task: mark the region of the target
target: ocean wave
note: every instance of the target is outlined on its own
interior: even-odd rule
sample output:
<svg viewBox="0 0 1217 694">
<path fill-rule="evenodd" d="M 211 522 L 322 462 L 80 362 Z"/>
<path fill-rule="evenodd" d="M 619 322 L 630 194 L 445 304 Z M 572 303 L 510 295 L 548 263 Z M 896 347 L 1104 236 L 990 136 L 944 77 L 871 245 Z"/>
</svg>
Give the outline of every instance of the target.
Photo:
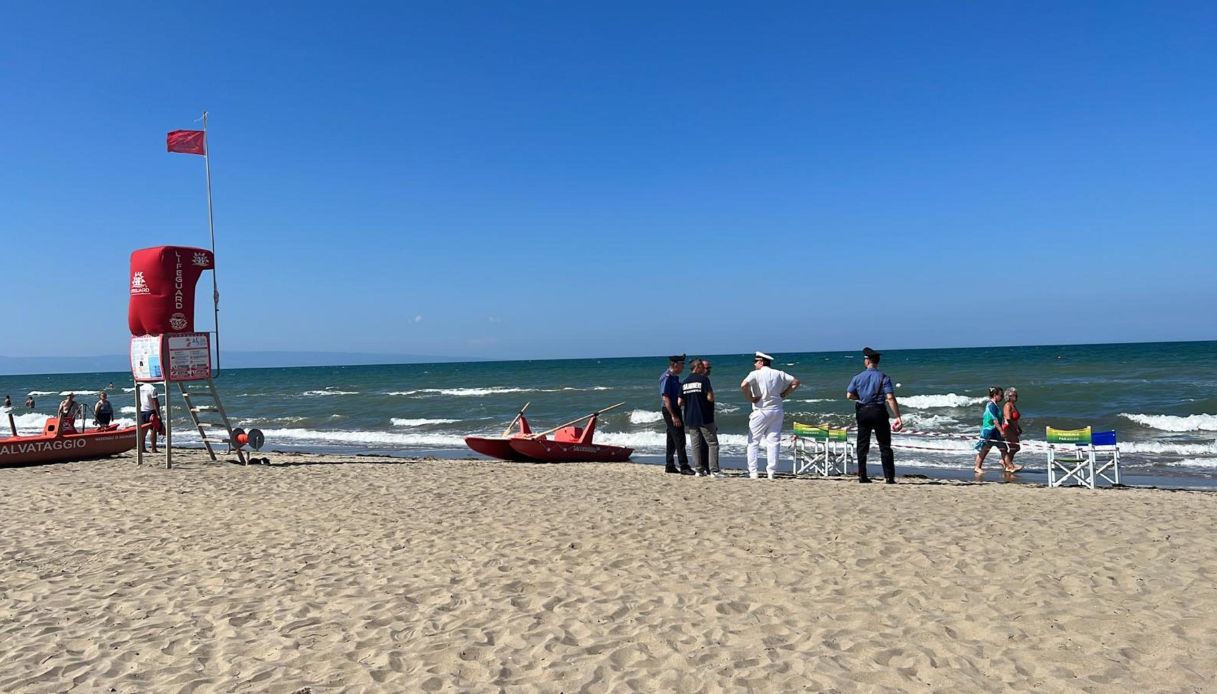
<svg viewBox="0 0 1217 694">
<path fill-rule="evenodd" d="M 1181 456 L 1217 456 L 1217 439 L 1212 442 L 1200 444 L 1193 444 L 1164 441 L 1144 441 L 1120 442 L 1119 447 L 1122 453 L 1150 453 Z"/>
<path fill-rule="evenodd" d="M 661 412 L 652 410 L 635 409 L 629 413 L 629 420 L 631 424 L 649 424 L 658 422 L 663 419 Z"/>
<path fill-rule="evenodd" d="M 594 439 L 595 443 L 630 447 L 641 452 L 662 453 L 666 447 L 666 433 L 649 431 L 623 432 L 611 432 L 597 430 Z M 747 438 L 744 434 L 724 434 L 720 433 L 718 437 L 720 445 L 720 453 L 737 455 L 743 451 L 746 446 Z M 784 458 L 787 454 L 784 438 L 782 453 Z"/>
<path fill-rule="evenodd" d="M 288 428 L 284 429 L 263 429 L 268 447 L 273 449 L 275 440 L 294 443 L 335 444 L 344 444 L 367 448 L 371 447 L 418 446 L 464 448 L 464 437 L 454 434 L 430 433 L 407 433 L 364 431 L 324 431 L 307 429 Z"/>
<path fill-rule="evenodd" d="M 54 415 L 36 412 L 29 412 L 12 416 L 20 436 L 28 436 L 41 434 L 44 428 L 47 419 L 52 418 Z M 111 422 L 121 427 L 133 426 L 135 423 L 133 418 L 115 417 Z M 7 422 L 4 423 L 4 436 L 8 436 L 12 432 L 8 432 Z M 85 417 L 86 425 L 92 424 L 91 414 Z"/>
<path fill-rule="evenodd" d="M 460 421 L 455 419 L 432 419 L 420 418 L 416 419 L 402 418 L 391 418 L 390 422 L 393 426 L 408 427 L 414 427 L 453 423 Z"/>
<path fill-rule="evenodd" d="M 546 388 L 529 388 L 502 386 L 484 387 L 430 388 L 424 388 L 402 391 L 390 391 L 383 394 L 402 397 L 443 395 L 457 397 L 481 397 L 489 395 L 520 393 L 546 393 L 602 391 L 613 390 L 613 388 L 605 386 Z"/>
<path fill-rule="evenodd" d="M 1217 468 L 1217 459 L 1200 459 L 1188 458 L 1177 461 L 1162 463 L 1171 467 L 1186 467 L 1209 468 Z"/>
<path fill-rule="evenodd" d="M 1133 414 L 1121 413 L 1120 416 L 1147 427 L 1164 431 L 1178 432 L 1197 431 L 1217 431 L 1217 415 L 1203 414 L 1196 414 L 1184 416 Z"/>
<path fill-rule="evenodd" d="M 333 389 L 326 389 L 324 390 L 313 390 L 305 391 L 302 395 L 309 397 L 332 396 L 359 395 L 361 393 L 354 391 L 344 391 Z"/>
<path fill-rule="evenodd" d="M 958 429 L 962 424 L 957 420 L 948 416 L 921 412 L 905 413 L 902 419 L 905 426 L 920 429 Z"/>
<path fill-rule="evenodd" d="M 983 404 L 988 399 L 983 397 L 973 397 L 949 393 L 945 394 L 902 396 L 897 399 L 902 408 L 922 409 L 937 408 L 963 408 Z"/>
<path fill-rule="evenodd" d="M 427 388 L 404 391 L 393 391 L 385 394 L 395 396 L 434 395 L 445 395 L 457 397 L 480 397 L 488 395 L 533 392 L 547 392 L 542 390 L 513 387 L 477 387 L 460 388 Z"/>
<path fill-rule="evenodd" d="M 123 414 L 136 414 L 136 406 L 125 406 L 120 408 L 119 407 L 119 412 Z"/>
<path fill-rule="evenodd" d="M 29 391 L 28 395 L 37 397 L 41 396 L 54 395 L 58 393 L 55 391 L 39 391 Z"/>
</svg>

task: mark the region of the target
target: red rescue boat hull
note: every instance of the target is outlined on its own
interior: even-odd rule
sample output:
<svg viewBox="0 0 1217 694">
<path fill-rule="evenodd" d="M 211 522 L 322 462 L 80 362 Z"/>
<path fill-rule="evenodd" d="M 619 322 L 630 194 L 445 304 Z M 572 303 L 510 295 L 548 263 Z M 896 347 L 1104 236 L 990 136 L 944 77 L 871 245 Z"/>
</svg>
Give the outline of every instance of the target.
<svg viewBox="0 0 1217 694">
<path fill-rule="evenodd" d="M 521 439 L 509 439 L 509 444 L 517 453 L 541 462 L 623 462 L 629 459 L 635 449 L 631 448 L 573 441 L 559 441 L 540 439 Z"/>
<path fill-rule="evenodd" d="M 127 452 L 136 447 L 136 427 L 106 430 L 95 430 L 76 433 L 47 434 L 0 438 L 0 467 L 29 464 L 76 461 L 106 457 Z"/>
<path fill-rule="evenodd" d="M 535 459 L 529 457 L 516 451 L 511 445 L 512 438 L 466 436 L 465 441 L 468 447 L 477 453 L 502 460 L 517 462 L 540 462 Z"/>
</svg>

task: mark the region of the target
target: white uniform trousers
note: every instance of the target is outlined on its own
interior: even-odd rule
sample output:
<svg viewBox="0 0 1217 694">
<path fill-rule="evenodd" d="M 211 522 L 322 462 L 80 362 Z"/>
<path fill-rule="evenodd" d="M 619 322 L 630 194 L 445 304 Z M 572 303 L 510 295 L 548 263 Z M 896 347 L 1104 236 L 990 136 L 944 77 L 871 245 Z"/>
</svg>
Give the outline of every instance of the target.
<svg viewBox="0 0 1217 694">
<path fill-rule="evenodd" d="M 759 449 L 763 441 L 766 448 L 767 460 L 767 473 L 772 474 L 776 472 L 784 414 L 783 409 L 767 409 L 763 410 L 754 410 L 749 417 L 749 431 L 747 441 L 747 465 L 750 476 L 756 474 L 758 470 Z"/>
</svg>

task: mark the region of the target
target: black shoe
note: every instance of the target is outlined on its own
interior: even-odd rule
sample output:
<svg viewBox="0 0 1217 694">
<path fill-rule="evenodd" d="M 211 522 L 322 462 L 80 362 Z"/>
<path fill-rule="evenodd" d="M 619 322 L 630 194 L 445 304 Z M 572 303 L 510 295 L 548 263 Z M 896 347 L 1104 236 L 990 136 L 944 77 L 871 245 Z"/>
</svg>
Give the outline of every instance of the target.
<svg viewBox="0 0 1217 694">
<path fill-rule="evenodd" d="M 867 477 L 859 477 L 858 480 L 859 483 L 871 483 L 872 481 Z"/>
<path fill-rule="evenodd" d="M 665 469 L 665 472 L 669 474 L 677 474 L 681 471 L 673 467 L 670 467 Z"/>
<path fill-rule="evenodd" d="M 897 480 L 893 479 L 886 479 L 885 482 L 887 484 L 895 484 Z"/>
<path fill-rule="evenodd" d="M 680 469 L 679 473 L 682 475 L 687 475 L 691 476 L 696 475 L 695 471 L 691 468 L 688 467 Z"/>
</svg>

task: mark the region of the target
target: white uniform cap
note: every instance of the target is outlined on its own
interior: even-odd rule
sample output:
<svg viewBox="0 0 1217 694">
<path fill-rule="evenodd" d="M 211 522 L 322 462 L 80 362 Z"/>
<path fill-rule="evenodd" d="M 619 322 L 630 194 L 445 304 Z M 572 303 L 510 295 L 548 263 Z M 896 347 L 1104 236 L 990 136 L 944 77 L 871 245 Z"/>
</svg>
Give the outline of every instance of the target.
<svg viewBox="0 0 1217 694">
<path fill-rule="evenodd" d="M 773 357 L 763 352 L 757 351 L 755 354 L 755 358 L 763 359 L 773 361 L 774 359 Z"/>
</svg>

